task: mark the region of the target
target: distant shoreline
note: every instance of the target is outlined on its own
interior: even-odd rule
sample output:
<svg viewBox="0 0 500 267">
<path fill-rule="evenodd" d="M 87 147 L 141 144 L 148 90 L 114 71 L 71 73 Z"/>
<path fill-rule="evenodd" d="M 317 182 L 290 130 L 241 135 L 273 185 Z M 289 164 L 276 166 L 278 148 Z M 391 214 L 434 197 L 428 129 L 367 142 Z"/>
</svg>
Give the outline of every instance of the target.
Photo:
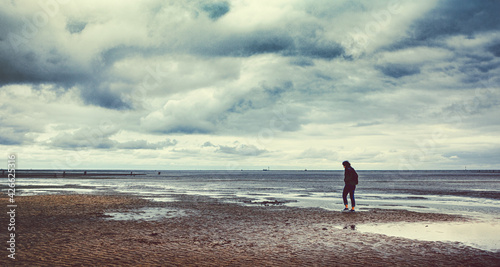
<svg viewBox="0 0 500 267">
<path fill-rule="evenodd" d="M 161 172 L 165 173 L 172 172 L 244 172 L 262 172 L 263 170 L 254 169 L 250 170 L 117 170 L 95 169 L 83 170 L 85 169 L 16 169 L 16 178 L 51 178 L 97 176 L 136 176 L 145 175 L 153 173 L 158 173 L 158 176 Z M 368 172 L 399 172 L 404 173 L 419 172 L 423 173 L 430 172 L 451 172 L 474 173 L 500 173 L 500 170 L 357 170 L 361 173 Z M 265 171 L 274 173 L 281 172 L 306 172 L 303 170 L 267 170 Z M 319 172 L 344 172 L 341 170 L 314 170 L 309 169 L 306 171 L 310 173 Z M 0 177 L 7 177 L 7 170 L 0 169 Z"/>
</svg>

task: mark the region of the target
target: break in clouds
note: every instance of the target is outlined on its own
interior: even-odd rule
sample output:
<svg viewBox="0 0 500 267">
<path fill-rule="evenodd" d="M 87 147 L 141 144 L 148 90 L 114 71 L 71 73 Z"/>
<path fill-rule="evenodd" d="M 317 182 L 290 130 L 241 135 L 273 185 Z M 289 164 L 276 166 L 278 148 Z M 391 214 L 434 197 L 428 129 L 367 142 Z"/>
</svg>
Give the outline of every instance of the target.
<svg viewBox="0 0 500 267">
<path fill-rule="evenodd" d="M 0 18 L 0 145 L 4 150 L 18 153 L 24 168 L 49 168 L 52 162 L 67 162 L 61 168 L 138 168 L 152 169 L 257 168 L 271 166 L 287 169 L 337 169 L 342 160 L 349 159 L 362 169 L 429 169 L 498 168 L 499 145 L 500 21 L 500 3 L 496 1 L 246 1 L 149 1 L 133 2 L 111 1 L 6 1 L 1 1 Z"/>
</svg>

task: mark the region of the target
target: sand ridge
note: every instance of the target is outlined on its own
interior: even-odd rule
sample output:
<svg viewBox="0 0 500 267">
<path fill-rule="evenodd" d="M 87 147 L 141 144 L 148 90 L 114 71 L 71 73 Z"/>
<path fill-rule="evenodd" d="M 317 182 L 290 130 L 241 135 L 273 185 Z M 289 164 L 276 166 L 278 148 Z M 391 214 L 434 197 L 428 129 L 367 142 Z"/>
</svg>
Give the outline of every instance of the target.
<svg viewBox="0 0 500 267">
<path fill-rule="evenodd" d="M 344 265 L 383 266 L 498 266 L 500 254 L 476 249 L 457 243 L 419 241 L 382 235 L 356 232 L 356 225 L 365 223 L 404 222 L 464 221 L 469 219 L 459 216 L 428 213 L 419 213 L 401 210 L 370 210 L 349 214 L 318 209 L 293 208 L 285 206 L 246 206 L 201 196 L 179 195 L 176 202 L 154 202 L 126 195 L 43 195 L 37 196 L 16 197 L 18 208 L 17 249 L 16 260 L 9 259 L 6 255 L 0 259 L 1 265 L 32 266 L 72 266 L 77 265 L 124 266 L 336 266 Z M 131 211 L 144 207 L 166 207 L 185 211 L 185 216 L 172 217 L 149 221 L 141 220 L 110 220 L 107 211 Z M 3 225 L 7 224 L 7 214 L 1 213 L 0 220 Z"/>
</svg>

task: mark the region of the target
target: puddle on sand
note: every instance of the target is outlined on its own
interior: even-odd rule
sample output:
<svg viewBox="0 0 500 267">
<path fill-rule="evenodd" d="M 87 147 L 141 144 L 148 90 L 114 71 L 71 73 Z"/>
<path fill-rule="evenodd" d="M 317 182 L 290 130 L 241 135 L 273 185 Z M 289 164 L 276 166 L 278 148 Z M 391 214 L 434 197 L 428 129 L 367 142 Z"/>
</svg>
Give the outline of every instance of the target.
<svg viewBox="0 0 500 267">
<path fill-rule="evenodd" d="M 181 216 L 185 216 L 188 214 L 184 211 L 170 208 L 158 207 L 144 207 L 146 208 L 137 209 L 129 211 L 123 212 L 108 212 L 103 215 L 108 216 L 112 216 L 107 218 L 110 220 L 144 220 L 148 221 L 159 220 L 165 218 L 171 218 Z"/>
<path fill-rule="evenodd" d="M 398 237 L 428 241 L 444 241 L 459 242 L 477 248 L 494 252 L 500 252 L 500 224 L 497 222 L 480 222 L 476 223 L 398 223 L 376 224 L 356 225 L 356 230 L 360 232 L 375 233 Z"/>
<path fill-rule="evenodd" d="M 174 202 L 179 201 L 173 197 L 169 196 L 150 196 L 148 197 L 143 197 L 143 199 L 152 200 L 150 201 L 159 202 Z"/>
</svg>

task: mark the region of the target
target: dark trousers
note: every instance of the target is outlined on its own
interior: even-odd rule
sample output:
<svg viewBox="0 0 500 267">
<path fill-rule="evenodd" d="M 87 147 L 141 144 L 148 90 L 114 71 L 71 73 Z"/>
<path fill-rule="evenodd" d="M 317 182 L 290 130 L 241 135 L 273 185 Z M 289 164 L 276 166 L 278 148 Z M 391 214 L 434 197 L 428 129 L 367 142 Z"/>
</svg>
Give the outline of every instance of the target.
<svg viewBox="0 0 500 267">
<path fill-rule="evenodd" d="M 355 207 L 355 202 L 354 193 L 356 186 L 357 185 L 353 185 L 345 184 L 345 186 L 343 190 L 343 194 L 342 194 L 344 205 L 348 205 L 347 195 L 349 194 L 350 195 L 351 203 L 352 207 Z"/>
</svg>

